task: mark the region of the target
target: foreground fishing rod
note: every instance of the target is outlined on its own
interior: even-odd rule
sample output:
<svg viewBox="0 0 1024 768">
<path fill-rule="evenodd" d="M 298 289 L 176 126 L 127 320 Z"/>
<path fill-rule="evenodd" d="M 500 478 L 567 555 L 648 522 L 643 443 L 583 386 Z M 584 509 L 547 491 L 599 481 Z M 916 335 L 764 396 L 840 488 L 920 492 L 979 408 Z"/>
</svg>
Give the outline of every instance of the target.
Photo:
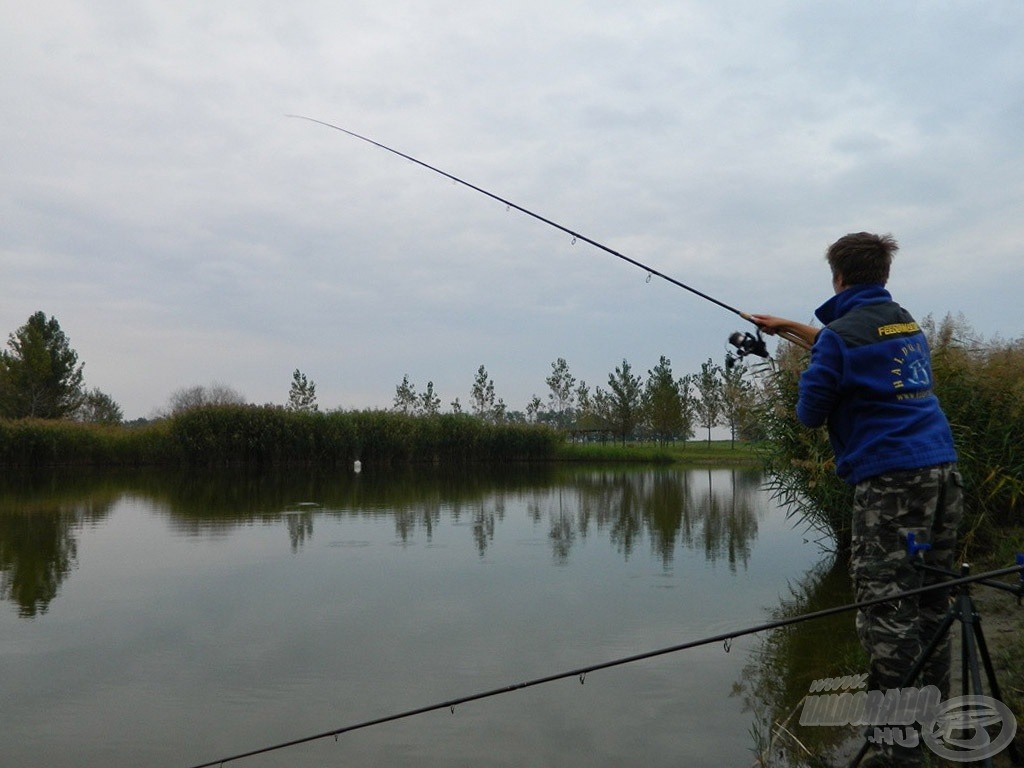
<svg viewBox="0 0 1024 768">
<path fill-rule="evenodd" d="M 382 149 L 425 168 L 514 209 L 561 231 L 571 236 L 574 242 L 580 240 L 643 270 L 704 299 L 758 326 L 756 322 L 751 315 L 603 244 L 539 214 L 414 157 L 350 130 L 318 119 L 290 113 L 287 117 L 309 121 L 338 131 Z M 767 348 L 758 327 L 756 336 L 749 333 L 736 332 L 729 336 L 730 343 L 736 347 L 741 358 L 749 354 L 768 358 Z M 810 348 L 807 342 L 797 335 L 780 329 L 776 334 L 806 349 Z"/>
<path fill-rule="evenodd" d="M 1016 565 L 979 574 L 953 578 L 891 595 L 887 595 L 785 618 L 674 645 L 590 665 L 451 699 L 384 716 L 201 763 L 190 768 L 210 768 L 332 737 L 337 741 L 341 735 L 446 709 L 454 713 L 457 706 L 575 677 L 583 684 L 588 674 L 635 663 L 708 645 L 721 643 L 727 653 L 735 639 L 872 606 L 920 595 L 939 589 L 947 589 L 979 582 L 1012 592 L 1018 596 L 1018 603 L 1024 594 L 1024 555 L 1017 555 Z M 992 579 L 1011 574 L 1017 574 L 1019 581 L 1015 587 Z"/>
</svg>

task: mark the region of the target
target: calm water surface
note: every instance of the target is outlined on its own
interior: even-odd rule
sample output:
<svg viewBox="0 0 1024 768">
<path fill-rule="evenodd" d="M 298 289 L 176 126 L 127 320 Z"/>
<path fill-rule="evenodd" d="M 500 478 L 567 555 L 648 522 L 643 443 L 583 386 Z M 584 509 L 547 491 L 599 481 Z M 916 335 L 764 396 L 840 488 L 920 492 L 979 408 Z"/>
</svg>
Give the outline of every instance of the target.
<svg viewBox="0 0 1024 768">
<path fill-rule="evenodd" d="M 0 720 L 0 765 L 56 768 L 181 767 L 202 763 L 403 711 L 761 623 L 783 612 L 846 601 L 842 585 L 830 586 L 822 554 L 763 492 L 756 471 L 580 468 L 564 469 L 375 471 L 329 475 L 298 471 L 268 476 L 81 475 L 0 481 Z M 563 680 L 231 763 L 248 768 L 324 766 L 750 766 L 757 718 L 777 715 L 835 656 L 837 626 L 808 627 L 801 636 L 737 638 L 728 653 L 721 643 Z M 808 658 L 827 649 L 817 669 Z"/>
</svg>

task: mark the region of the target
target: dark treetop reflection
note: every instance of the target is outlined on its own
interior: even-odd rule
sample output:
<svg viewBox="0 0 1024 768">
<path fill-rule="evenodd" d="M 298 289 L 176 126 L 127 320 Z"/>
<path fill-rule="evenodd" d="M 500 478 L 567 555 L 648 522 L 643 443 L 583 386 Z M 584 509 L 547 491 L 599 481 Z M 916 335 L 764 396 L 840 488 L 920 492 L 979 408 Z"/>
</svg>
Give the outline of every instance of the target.
<svg viewBox="0 0 1024 768">
<path fill-rule="evenodd" d="M 606 534 L 626 559 L 645 541 L 669 569 L 678 547 L 702 551 L 710 562 L 726 559 L 730 570 L 747 564 L 758 527 L 757 493 L 761 481 L 757 472 L 730 470 L 727 487 L 715 482 L 711 470 L 686 472 L 670 469 L 623 472 L 619 469 L 528 467 L 449 470 L 433 467 L 358 474 L 288 473 L 149 473 L 64 477 L 32 477 L 18 484 L 9 477 L 0 489 L 0 595 L 18 604 L 20 616 L 31 617 L 45 611 L 76 564 L 76 529 L 103 519 L 118 499 L 127 494 L 146 501 L 170 517 L 174 530 L 191 535 L 227 535 L 231 530 L 258 522 L 284 525 L 295 551 L 312 541 L 317 517 L 391 516 L 400 542 L 409 542 L 422 534 L 430 542 L 438 525 L 468 523 L 479 556 L 485 556 L 511 503 L 524 505 L 535 524 L 547 519 L 549 543 L 556 562 L 568 562 L 575 543 L 596 532 Z"/>
<path fill-rule="evenodd" d="M 26 477 L 17 492 L 12 490 L 9 482 L 0 485 L 0 598 L 12 601 L 18 606 L 19 616 L 30 618 L 45 613 L 76 564 L 77 546 L 75 531 L 84 525 L 97 523 L 108 515 L 118 495 L 106 486 L 96 486 L 87 491 L 79 484 L 56 486 L 39 477 Z"/>
</svg>

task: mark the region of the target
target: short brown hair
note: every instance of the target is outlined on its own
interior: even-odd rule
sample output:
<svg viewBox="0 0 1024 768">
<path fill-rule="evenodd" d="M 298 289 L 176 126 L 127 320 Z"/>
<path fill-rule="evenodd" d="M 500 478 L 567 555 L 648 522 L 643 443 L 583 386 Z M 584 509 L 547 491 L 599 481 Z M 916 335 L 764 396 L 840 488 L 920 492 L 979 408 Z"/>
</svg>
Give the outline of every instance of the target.
<svg viewBox="0 0 1024 768">
<path fill-rule="evenodd" d="M 882 235 L 861 232 L 844 235 L 827 249 L 826 258 L 831 268 L 833 277 L 839 277 L 845 285 L 872 283 L 885 285 L 889 276 L 890 266 L 898 246 L 897 242 L 890 234 Z"/>
</svg>

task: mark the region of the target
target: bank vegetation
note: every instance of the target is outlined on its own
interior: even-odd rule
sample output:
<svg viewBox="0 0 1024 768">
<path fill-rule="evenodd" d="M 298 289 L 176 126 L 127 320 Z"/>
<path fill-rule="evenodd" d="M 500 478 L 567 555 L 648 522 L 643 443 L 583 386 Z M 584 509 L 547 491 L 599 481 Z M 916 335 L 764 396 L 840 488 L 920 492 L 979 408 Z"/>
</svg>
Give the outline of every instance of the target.
<svg viewBox="0 0 1024 768">
<path fill-rule="evenodd" d="M 36 419 L 0 420 L 0 465 L 8 467 L 73 466 L 144 466 L 259 467 L 301 465 L 350 465 L 355 461 L 391 464 L 417 462 L 516 461 L 552 459 L 562 438 L 556 431 L 537 425 L 489 423 L 468 415 L 445 414 L 426 418 L 381 411 L 302 412 L 273 406 L 219 405 L 196 408 L 139 426 L 114 426 Z"/>
</svg>

